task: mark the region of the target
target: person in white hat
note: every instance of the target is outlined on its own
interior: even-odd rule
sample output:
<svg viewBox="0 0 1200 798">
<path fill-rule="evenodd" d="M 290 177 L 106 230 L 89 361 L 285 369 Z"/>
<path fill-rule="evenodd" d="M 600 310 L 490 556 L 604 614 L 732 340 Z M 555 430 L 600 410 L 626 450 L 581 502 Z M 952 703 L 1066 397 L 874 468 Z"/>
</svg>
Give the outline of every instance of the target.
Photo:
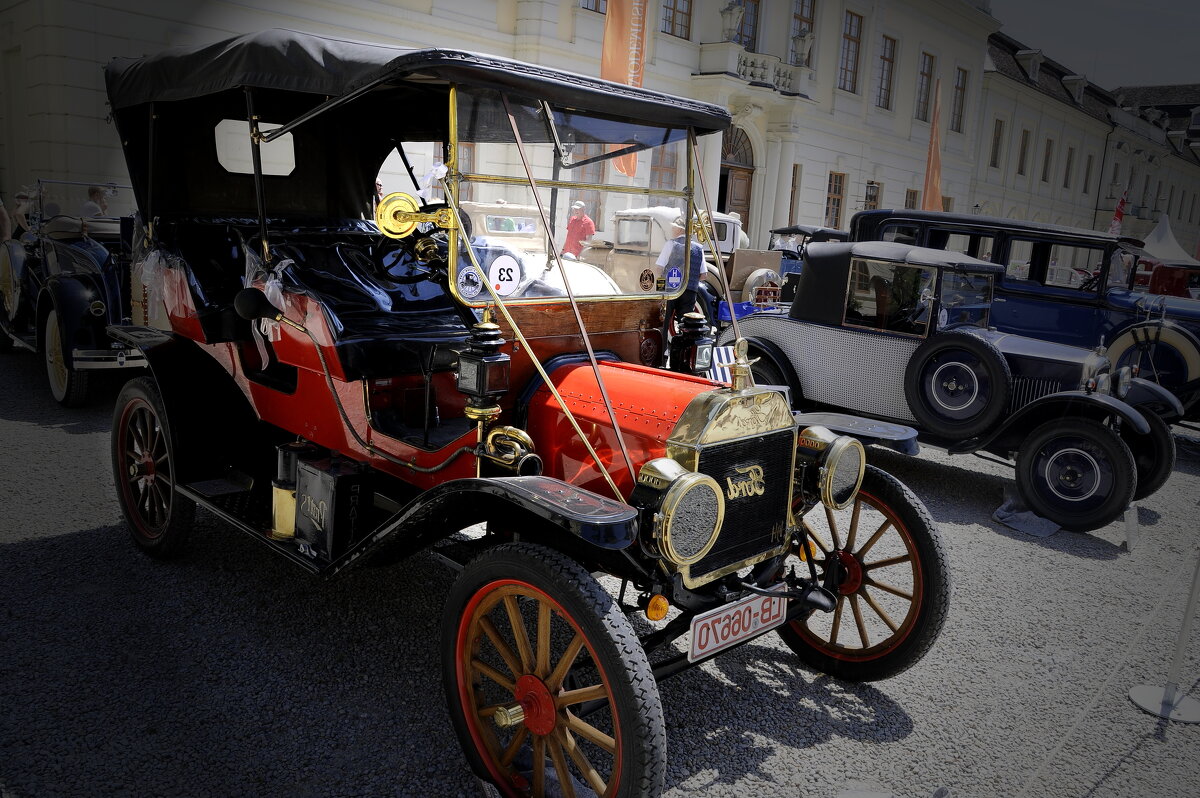
<svg viewBox="0 0 1200 798">
<path fill-rule="evenodd" d="M 585 202 L 576 200 L 571 206 L 571 215 L 567 222 L 566 236 L 562 254 L 568 254 L 577 258 L 583 249 L 583 241 L 594 235 L 596 231 L 595 223 L 585 212 Z"/>
</svg>

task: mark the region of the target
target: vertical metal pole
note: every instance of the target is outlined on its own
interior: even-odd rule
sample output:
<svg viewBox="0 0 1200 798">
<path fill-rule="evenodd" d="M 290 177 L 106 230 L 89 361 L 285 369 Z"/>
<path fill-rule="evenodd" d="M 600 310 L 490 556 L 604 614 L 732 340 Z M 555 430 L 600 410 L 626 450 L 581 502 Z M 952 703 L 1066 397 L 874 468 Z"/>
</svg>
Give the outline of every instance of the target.
<svg viewBox="0 0 1200 798">
<path fill-rule="evenodd" d="M 149 108 L 148 131 L 148 145 L 147 149 L 149 153 L 147 175 L 146 217 L 143 221 L 144 225 L 145 235 L 148 240 L 153 240 L 154 198 L 154 186 L 155 174 L 154 170 L 155 156 L 155 123 L 157 118 L 155 105 L 152 101 Z"/>
<path fill-rule="evenodd" d="M 1200 552 L 1196 552 L 1197 560 L 1190 591 L 1172 662 L 1169 669 L 1165 687 L 1150 685 L 1139 685 L 1130 690 L 1129 697 L 1134 704 L 1149 713 L 1168 719 L 1189 723 L 1200 723 L 1200 702 L 1186 696 L 1178 696 L 1178 682 L 1188 641 L 1190 636 L 1200 590 Z"/>
<path fill-rule="evenodd" d="M 255 190 L 263 260 L 264 265 L 269 264 L 271 260 L 268 243 L 265 210 L 265 200 L 260 148 L 261 134 L 258 123 L 258 118 L 254 110 L 252 91 L 249 87 L 244 87 L 250 136 Z"/>
</svg>

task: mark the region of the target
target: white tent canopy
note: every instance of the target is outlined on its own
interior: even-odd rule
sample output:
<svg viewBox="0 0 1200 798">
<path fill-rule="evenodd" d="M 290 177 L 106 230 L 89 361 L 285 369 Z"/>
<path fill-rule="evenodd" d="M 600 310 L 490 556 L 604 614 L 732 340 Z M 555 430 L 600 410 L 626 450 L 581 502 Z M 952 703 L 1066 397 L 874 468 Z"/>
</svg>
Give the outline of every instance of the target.
<svg viewBox="0 0 1200 798">
<path fill-rule="evenodd" d="M 1156 260 L 1167 264 L 1200 267 L 1200 262 L 1188 255 L 1178 242 L 1172 231 L 1168 216 L 1164 213 L 1160 217 L 1158 224 L 1145 239 L 1143 249 Z"/>
</svg>

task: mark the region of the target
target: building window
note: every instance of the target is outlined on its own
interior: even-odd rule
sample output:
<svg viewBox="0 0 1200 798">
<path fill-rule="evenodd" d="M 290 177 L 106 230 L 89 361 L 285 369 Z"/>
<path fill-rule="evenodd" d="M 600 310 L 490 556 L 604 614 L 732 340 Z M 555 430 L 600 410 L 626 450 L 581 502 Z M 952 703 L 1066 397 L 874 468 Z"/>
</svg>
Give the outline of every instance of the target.
<svg viewBox="0 0 1200 798">
<path fill-rule="evenodd" d="M 945 212 L 951 212 L 953 209 L 953 198 L 944 196 L 942 198 L 942 210 Z"/>
<path fill-rule="evenodd" d="M 674 190 L 677 184 L 678 166 L 678 143 L 656 147 L 652 150 L 652 154 L 649 181 L 651 189 L 668 190 Z M 662 197 L 656 200 L 656 204 L 674 206 L 678 204 L 678 199 Z"/>
<path fill-rule="evenodd" d="M 1072 175 L 1073 163 L 1075 149 L 1072 147 L 1068 147 L 1066 155 L 1064 171 L 1063 187 L 1070 189 Z"/>
<path fill-rule="evenodd" d="M 857 94 L 857 79 L 862 26 L 863 17 L 847 10 L 845 16 L 838 87 L 842 90 Z"/>
<path fill-rule="evenodd" d="M 1017 174 L 1022 176 L 1026 175 L 1026 169 L 1030 135 L 1030 131 L 1026 130 L 1022 130 L 1020 141 Z"/>
<path fill-rule="evenodd" d="M 1159 180 L 1157 183 L 1155 195 L 1154 195 L 1152 204 L 1153 212 L 1161 212 L 1160 203 L 1163 198 L 1163 181 Z"/>
<path fill-rule="evenodd" d="M 880 81 L 876 104 L 879 108 L 892 109 L 892 98 L 895 62 L 896 40 L 887 36 L 882 36 L 880 50 Z"/>
<path fill-rule="evenodd" d="M 594 11 L 605 15 L 607 8 L 607 0 L 581 0 L 580 7 L 586 10 Z"/>
<path fill-rule="evenodd" d="M 791 184 L 790 203 L 788 219 L 790 224 L 796 223 L 798 218 L 798 210 L 800 202 L 800 195 L 802 171 L 802 165 L 793 163 Z"/>
<path fill-rule="evenodd" d="M 951 114 L 950 130 L 961 133 L 964 129 L 964 116 L 966 97 L 969 79 L 969 71 L 957 67 L 956 72 Z"/>
<path fill-rule="evenodd" d="M 920 58 L 920 68 L 917 87 L 916 110 L 915 117 L 922 121 L 929 121 L 933 78 L 936 60 L 934 56 L 926 52 L 922 52 Z"/>
<path fill-rule="evenodd" d="M 1114 162 L 1113 167 L 1112 173 L 1112 177 L 1110 182 L 1115 185 L 1119 183 L 1119 178 L 1120 168 L 1119 163 Z"/>
<path fill-rule="evenodd" d="M 842 214 L 846 176 L 844 173 L 830 172 L 828 180 L 827 199 L 825 217 L 825 225 L 836 229 L 841 227 Z"/>
<path fill-rule="evenodd" d="M 1189 220 L 1192 224 L 1196 222 L 1196 202 L 1197 194 L 1194 192 L 1190 206 L 1189 215 Z"/>
<path fill-rule="evenodd" d="M 1183 210 L 1186 203 L 1186 189 L 1182 189 L 1180 197 L 1180 202 L 1177 209 L 1176 218 L 1179 220 L 1183 220 Z"/>
<path fill-rule="evenodd" d="M 907 189 L 905 193 L 904 208 L 907 209 L 917 209 L 919 204 L 919 190 Z"/>
<path fill-rule="evenodd" d="M 759 14 L 759 0 L 743 0 L 744 11 L 741 23 L 733 41 L 740 44 L 748 51 L 752 52 L 756 51 L 757 41 L 757 25 Z"/>
<path fill-rule="evenodd" d="M 1169 188 L 1167 203 L 1165 210 L 1168 217 L 1174 204 L 1175 186 L 1171 185 Z"/>
<path fill-rule="evenodd" d="M 815 30 L 814 23 L 814 6 L 815 0 L 793 0 L 793 15 L 791 29 L 791 36 L 795 37 L 806 31 L 811 33 Z M 798 64 L 797 55 L 794 42 L 790 44 L 789 57 L 789 63 L 805 66 L 811 66 L 812 54 L 810 49 L 803 64 Z"/>
<path fill-rule="evenodd" d="M 605 145 L 597 143 L 584 143 L 576 146 L 573 155 L 573 161 L 580 162 L 596 159 L 577 168 L 575 179 L 582 183 L 597 185 L 605 183 L 605 161 L 599 158 L 605 154 Z M 583 200 L 588 208 L 588 213 L 597 223 L 598 228 L 603 226 L 604 210 L 602 203 L 603 195 L 599 190 L 580 190 L 572 192 L 570 201 Z"/>
<path fill-rule="evenodd" d="M 882 194 L 882 185 L 876 181 L 870 180 L 865 185 L 863 205 L 863 210 L 876 210 L 879 208 L 880 198 Z"/>
<path fill-rule="evenodd" d="M 664 0 L 663 9 L 662 32 L 684 39 L 690 39 L 690 23 L 692 0 Z"/>
<path fill-rule="evenodd" d="M 1054 143 L 1054 139 L 1047 139 L 1044 152 L 1044 157 L 1043 166 L 1041 174 L 1041 182 L 1049 182 L 1050 172 L 1052 160 Z"/>
<path fill-rule="evenodd" d="M 999 167 L 1001 149 L 1004 131 L 1004 121 L 1000 119 L 995 119 L 994 124 L 989 163 L 989 167 Z"/>
<path fill-rule="evenodd" d="M 1089 194 L 1090 184 L 1090 177 L 1094 163 L 1094 158 L 1092 154 L 1088 154 L 1086 159 L 1082 185 L 1082 194 Z"/>
</svg>

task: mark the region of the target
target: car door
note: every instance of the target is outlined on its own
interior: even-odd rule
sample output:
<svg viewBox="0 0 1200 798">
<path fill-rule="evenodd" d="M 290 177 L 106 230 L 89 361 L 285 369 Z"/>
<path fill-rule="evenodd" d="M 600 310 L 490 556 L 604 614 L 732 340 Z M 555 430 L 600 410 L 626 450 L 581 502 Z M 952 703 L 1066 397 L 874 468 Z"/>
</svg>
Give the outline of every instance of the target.
<svg viewBox="0 0 1200 798">
<path fill-rule="evenodd" d="M 996 261 L 1005 266 L 1006 272 L 998 287 L 991 314 L 992 324 L 1000 330 L 1030 337 L 1090 348 L 1098 343 L 1107 322 L 1102 299 L 1106 270 L 1103 247 L 1043 238 L 1035 235 L 1012 234 L 1003 238 Z"/>
</svg>

